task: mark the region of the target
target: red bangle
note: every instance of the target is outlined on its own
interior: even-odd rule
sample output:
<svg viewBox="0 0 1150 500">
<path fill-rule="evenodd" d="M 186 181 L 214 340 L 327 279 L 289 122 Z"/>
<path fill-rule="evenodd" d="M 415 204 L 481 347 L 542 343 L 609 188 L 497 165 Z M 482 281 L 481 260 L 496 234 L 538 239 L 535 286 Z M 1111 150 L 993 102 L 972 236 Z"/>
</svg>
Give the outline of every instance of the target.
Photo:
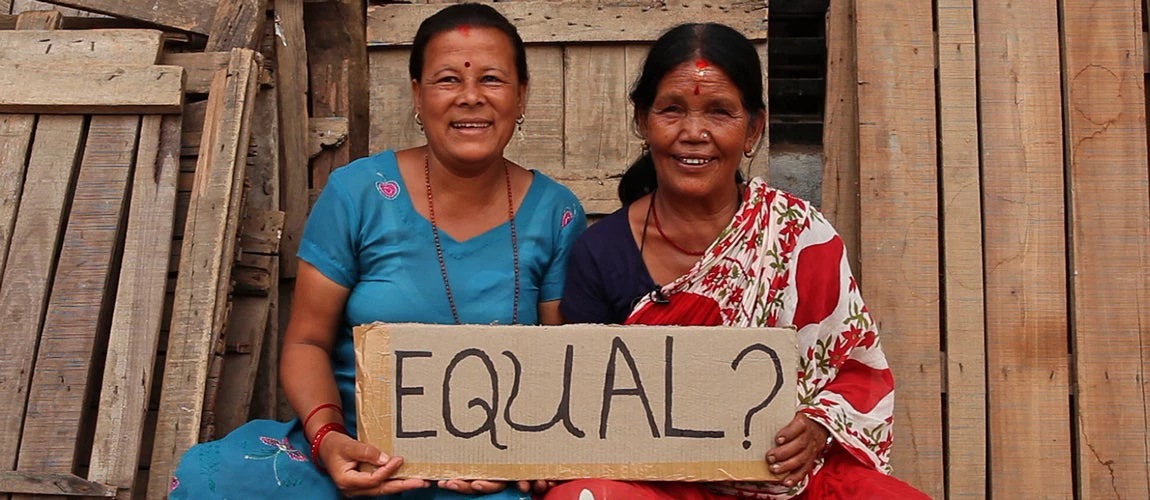
<svg viewBox="0 0 1150 500">
<path fill-rule="evenodd" d="M 311 442 L 311 449 L 312 461 L 320 471 L 326 470 L 320 460 L 319 453 L 320 445 L 327 434 L 333 431 L 339 432 L 347 434 L 347 429 L 343 424 L 336 422 L 331 422 L 322 426 L 316 433 Z"/>
<path fill-rule="evenodd" d="M 318 406 L 311 410 L 303 420 L 303 427 L 305 431 L 310 420 L 315 414 L 322 410 L 326 408 L 331 408 L 337 410 L 342 415 L 342 408 L 338 404 L 332 403 L 326 403 Z"/>
</svg>

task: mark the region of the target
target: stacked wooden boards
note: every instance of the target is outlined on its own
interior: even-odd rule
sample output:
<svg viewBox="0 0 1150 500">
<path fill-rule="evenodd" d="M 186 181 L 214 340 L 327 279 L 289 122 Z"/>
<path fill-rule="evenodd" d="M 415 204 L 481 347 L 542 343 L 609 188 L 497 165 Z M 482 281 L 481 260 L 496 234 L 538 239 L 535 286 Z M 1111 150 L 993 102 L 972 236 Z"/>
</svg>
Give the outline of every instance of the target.
<svg viewBox="0 0 1150 500">
<path fill-rule="evenodd" d="M 1150 184 L 1148 180 L 1143 1 L 1046 0 L 1035 2 L 940 0 L 934 4 L 904 0 L 832 0 L 828 22 L 829 64 L 824 207 L 847 241 L 856 241 L 863 293 L 880 324 L 898 385 L 894 454 L 895 473 L 936 497 L 1147 498 L 1150 494 L 1150 450 L 1146 375 L 1150 358 Z"/>
</svg>

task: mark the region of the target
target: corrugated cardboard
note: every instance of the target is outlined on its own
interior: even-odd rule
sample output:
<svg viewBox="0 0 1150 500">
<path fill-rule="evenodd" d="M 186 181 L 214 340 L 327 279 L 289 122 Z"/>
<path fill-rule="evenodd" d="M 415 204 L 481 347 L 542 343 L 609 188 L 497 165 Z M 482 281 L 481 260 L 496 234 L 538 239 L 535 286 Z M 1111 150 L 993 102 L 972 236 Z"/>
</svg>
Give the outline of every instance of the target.
<svg viewBox="0 0 1150 500">
<path fill-rule="evenodd" d="M 755 328 L 574 325 L 558 327 L 530 326 L 465 326 L 374 324 L 356 327 L 358 431 L 361 439 L 405 460 L 398 477 L 496 479 L 568 479 L 590 477 L 614 479 L 707 481 L 775 479 L 763 460 L 775 433 L 792 419 L 797 405 L 795 332 L 790 329 Z"/>
</svg>

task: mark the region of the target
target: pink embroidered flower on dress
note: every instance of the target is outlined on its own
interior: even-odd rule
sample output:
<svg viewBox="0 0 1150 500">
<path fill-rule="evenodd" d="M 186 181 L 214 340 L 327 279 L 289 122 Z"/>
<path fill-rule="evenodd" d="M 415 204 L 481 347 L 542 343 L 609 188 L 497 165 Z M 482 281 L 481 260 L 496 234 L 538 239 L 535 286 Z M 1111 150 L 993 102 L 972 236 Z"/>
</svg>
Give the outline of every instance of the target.
<svg viewBox="0 0 1150 500">
<path fill-rule="evenodd" d="M 169 491 L 170 494 L 172 492 L 179 487 L 180 483 L 179 479 L 177 477 L 173 476 L 170 482 Z"/>
<path fill-rule="evenodd" d="M 566 227 L 572 221 L 574 217 L 573 213 L 571 209 L 565 209 L 562 215 L 561 220 L 561 229 Z"/>
<path fill-rule="evenodd" d="M 282 441 L 269 437 L 260 437 L 260 440 L 267 445 L 277 448 L 277 453 L 285 453 L 292 459 L 297 461 L 306 462 L 307 460 L 306 456 L 301 452 L 293 447 L 285 437 Z"/>
</svg>

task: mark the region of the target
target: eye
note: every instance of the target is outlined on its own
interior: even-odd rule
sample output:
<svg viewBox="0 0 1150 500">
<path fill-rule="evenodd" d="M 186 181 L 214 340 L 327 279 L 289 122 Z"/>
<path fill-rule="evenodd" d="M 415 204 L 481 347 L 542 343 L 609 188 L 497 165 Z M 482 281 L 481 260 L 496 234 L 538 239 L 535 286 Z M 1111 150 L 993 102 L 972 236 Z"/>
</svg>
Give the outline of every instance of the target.
<svg viewBox="0 0 1150 500">
<path fill-rule="evenodd" d="M 655 109 L 655 113 L 663 115 L 670 114 L 677 114 L 682 112 L 682 109 L 679 105 L 673 104 L 661 107 Z"/>
<path fill-rule="evenodd" d="M 727 108 L 719 107 L 712 109 L 712 113 L 723 116 L 733 117 L 735 112 Z"/>
<path fill-rule="evenodd" d="M 440 78 L 435 83 L 459 83 L 461 80 L 456 76 L 452 75 L 448 75 Z"/>
<path fill-rule="evenodd" d="M 504 83 L 502 79 L 494 75 L 483 75 L 480 80 L 481 83 Z"/>
</svg>

